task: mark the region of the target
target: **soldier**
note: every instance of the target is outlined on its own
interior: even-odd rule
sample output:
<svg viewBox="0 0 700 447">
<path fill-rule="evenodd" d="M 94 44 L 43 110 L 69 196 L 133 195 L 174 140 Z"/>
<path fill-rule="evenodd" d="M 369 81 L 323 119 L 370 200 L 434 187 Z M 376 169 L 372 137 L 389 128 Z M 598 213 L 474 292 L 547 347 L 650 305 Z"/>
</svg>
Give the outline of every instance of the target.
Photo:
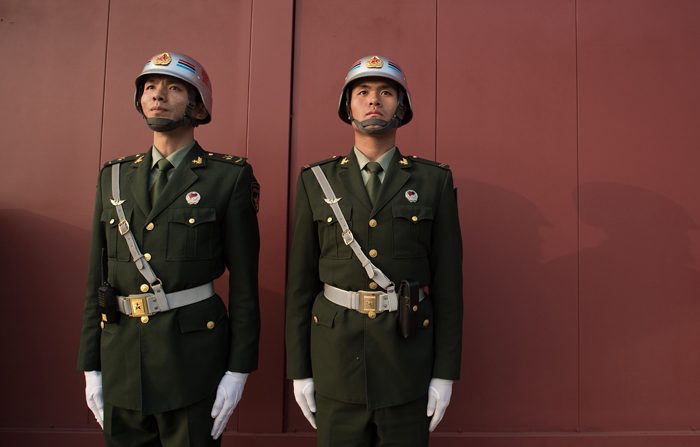
<svg viewBox="0 0 700 447">
<path fill-rule="evenodd" d="M 259 335 L 258 272 L 259 236 L 257 217 L 259 186 L 245 158 L 206 151 L 194 140 L 194 128 L 211 120 L 212 98 L 211 83 L 202 65 L 186 55 L 166 51 L 149 60 L 136 80 L 135 106 L 153 132 L 153 146 L 143 153 L 108 162 L 99 174 L 92 232 L 89 270 L 78 363 L 78 369 L 85 371 L 87 404 L 104 430 L 107 446 L 201 446 L 220 445 L 220 436 L 241 397 L 248 373 L 257 368 Z M 212 282 L 229 268 L 228 309 L 214 290 Z"/>
<path fill-rule="evenodd" d="M 289 260 L 286 313 L 287 374 L 293 381 L 295 398 L 305 417 L 317 431 L 318 446 L 426 446 L 429 435 L 440 421 L 450 400 L 453 382 L 460 373 L 462 311 L 462 251 L 456 199 L 451 172 L 446 165 L 402 154 L 395 145 L 396 129 L 412 120 L 413 109 L 404 74 L 396 64 L 383 56 L 372 56 L 359 59 L 347 73 L 340 97 L 338 112 L 341 120 L 352 125 L 355 147 L 347 154 L 304 167 L 297 181 L 294 236 Z"/>
</svg>

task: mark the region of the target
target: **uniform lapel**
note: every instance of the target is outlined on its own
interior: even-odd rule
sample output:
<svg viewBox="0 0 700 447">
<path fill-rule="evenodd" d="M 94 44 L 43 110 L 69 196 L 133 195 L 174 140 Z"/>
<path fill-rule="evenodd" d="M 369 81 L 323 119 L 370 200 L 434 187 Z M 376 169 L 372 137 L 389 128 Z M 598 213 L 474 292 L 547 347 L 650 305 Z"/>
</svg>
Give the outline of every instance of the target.
<svg viewBox="0 0 700 447">
<path fill-rule="evenodd" d="M 186 155 L 180 164 L 174 171 L 166 186 L 158 200 L 153 206 L 146 220 L 151 221 L 171 205 L 174 200 L 178 197 L 199 178 L 192 170 L 193 165 L 202 166 L 204 158 L 202 157 L 203 153 L 201 148 L 195 144 L 188 155 Z M 200 160 L 197 164 L 192 160 Z"/>
<path fill-rule="evenodd" d="M 371 217 L 377 214 L 400 190 L 410 178 L 410 174 L 407 169 L 410 165 L 407 159 L 403 157 L 397 148 L 387 171 L 378 196 L 377 201 L 371 213 Z"/>
<path fill-rule="evenodd" d="M 122 188 L 128 185 L 130 193 L 136 205 L 144 215 L 148 215 L 150 210 L 149 184 L 148 184 L 150 168 L 152 161 L 152 156 L 150 148 L 146 152 L 143 157 L 139 157 L 131 164 L 130 168 L 125 177 L 126 183 Z"/>
<path fill-rule="evenodd" d="M 340 178 L 346 191 L 349 191 L 353 198 L 353 203 L 358 203 L 370 210 L 372 209 L 372 205 L 363 182 L 357 159 L 353 150 L 339 162 L 339 166 L 338 170 Z"/>
</svg>

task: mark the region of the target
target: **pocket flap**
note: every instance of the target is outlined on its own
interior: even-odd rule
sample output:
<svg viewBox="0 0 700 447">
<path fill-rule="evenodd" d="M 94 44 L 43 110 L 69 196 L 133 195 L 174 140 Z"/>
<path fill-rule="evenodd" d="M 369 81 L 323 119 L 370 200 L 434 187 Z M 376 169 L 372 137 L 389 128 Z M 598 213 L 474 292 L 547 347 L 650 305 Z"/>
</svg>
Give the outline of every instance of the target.
<svg viewBox="0 0 700 447">
<path fill-rule="evenodd" d="M 177 223 L 194 227 L 204 223 L 212 222 L 216 220 L 216 210 L 213 208 L 178 208 L 169 210 L 168 215 L 168 222 Z"/>
<path fill-rule="evenodd" d="M 424 220 L 434 220 L 433 207 L 409 205 L 397 205 L 392 208 L 392 213 L 394 218 L 401 218 L 416 222 Z"/>
<path fill-rule="evenodd" d="M 224 324 L 226 317 L 226 309 L 218 295 L 201 302 L 192 304 L 178 309 L 178 313 L 177 317 L 181 332 L 185 333 L 204 330 L 211 330 L 220 324 Z"/>
<path fill-rule="evenodd" d="M 314 221 L 321 222 L 331 225 L 337 223 L 337 219 L 331 207 L 325 203 L 318 206 L 313 209 L 313 215 Z M 352 207 L 350 203 L 346 201 L 344 203 L 341 199 L 338 204 L 342 213 L 349 225 L 350 225 L 352 214 Z"/>
<path fill-rule="evenodd" d="M 319 296 L 316 301 L 312 311 L 312 319 L 314 324 L 331 328 L 334 328 L 334 321 L 338 311 L 337 306 L 329 301 L 324 296 Z"/>
</svg>

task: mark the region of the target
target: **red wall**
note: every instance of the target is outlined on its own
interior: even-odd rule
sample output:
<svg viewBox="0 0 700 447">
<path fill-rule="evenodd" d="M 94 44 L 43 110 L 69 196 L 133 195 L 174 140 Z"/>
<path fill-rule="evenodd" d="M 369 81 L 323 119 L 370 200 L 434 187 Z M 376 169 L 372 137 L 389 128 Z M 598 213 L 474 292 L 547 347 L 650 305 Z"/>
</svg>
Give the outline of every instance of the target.
<svg viewBox="0 0 700 447">
<path fill-rule="evenodd" d="M 0 408 L 0 445 L 96 445 L 100 438 L 83 398 L 83 378 L 74 368 L 83 298 L 89 222 L 98 166 L 107 160 L 147 149 L 151 137 L 133 108 L 133 79 L 150 55 L 167 48 L 192 54 L 206 66 L 214 83 L 214 121 L 198 131 L 198 141 L 211 150 L 248 156 L 261 183 L 261 302 L 263 314 L 261 362 L 225 435 L 224 445 L 314 445 L 314 440 L 284 381 L 283 322 L 285 265 L 291 191 L 300 165 L 351 150 L 352 132 L 336 116 L 337 99 L 344 74 L 353 60 L 370 53 L 391 55 L 407 72 L 415 110 L 414 121 L 398 133 L 401 151 L 450 163 L 458 191 L 464 245 L 465 319 L 462 379 L 456 384 L 452 404 L 432 443 L 438 446 L 685 446 L 700 443 L 695 430 L 700 419 L 700 324 L 700 203 L 697 199 L 700 79 L 700 3 L 693 0 L 409 0 L 359 1 L 207 0 L 118 0 L 3 0 L 0 4 L 0 57 L 3 63 L 0 151 L 5 172 L 0 177 L 0 228 L 4 237 L 2 256 L 3 311 L 0 315 L 3 396 Z"/>
</svg>

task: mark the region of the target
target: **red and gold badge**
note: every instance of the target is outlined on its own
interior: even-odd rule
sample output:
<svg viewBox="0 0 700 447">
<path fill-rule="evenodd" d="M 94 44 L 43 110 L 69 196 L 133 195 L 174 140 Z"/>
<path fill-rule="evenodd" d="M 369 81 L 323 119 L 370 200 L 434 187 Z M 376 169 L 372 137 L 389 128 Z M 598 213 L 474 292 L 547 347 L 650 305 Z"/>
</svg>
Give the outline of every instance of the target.
<svg viewBox="0 0 700 447">
<path fill-rule="evenodd" d="M 368 68 L 381 68 L 383 67 L 383 63 L 382 59 L 377 56 L 373 56 L 373 57 L 368 60 L 367 59 L 366 66 Z"/>
<path fill-rule="evenodd" d="M 165 66 L 169 65 L 172 61 L 172 58 L 168 52 L 165 52 L 161 54 L 156 56 L 152 59 L 153 64 L 156 65 Z"/>
</svg>

